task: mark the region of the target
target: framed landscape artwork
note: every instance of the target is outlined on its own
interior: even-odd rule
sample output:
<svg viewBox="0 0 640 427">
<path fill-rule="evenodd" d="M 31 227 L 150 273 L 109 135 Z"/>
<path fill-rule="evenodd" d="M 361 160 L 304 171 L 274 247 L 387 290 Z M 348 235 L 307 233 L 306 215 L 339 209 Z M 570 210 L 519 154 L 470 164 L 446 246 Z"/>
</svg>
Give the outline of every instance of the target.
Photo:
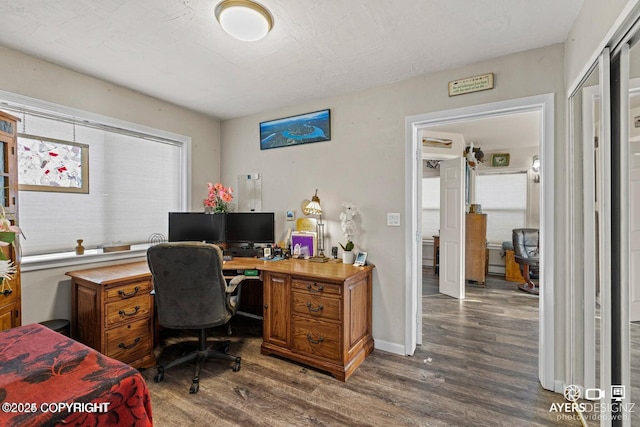
<svg viewBox="0 0 640 427">
<path fill-rule="evenodd" d="M 260 122 L 260 148 L 263 150 L 268 149 L 331 140 L 330 109 L 318 111 L 264 122 Z"/>
</svg>

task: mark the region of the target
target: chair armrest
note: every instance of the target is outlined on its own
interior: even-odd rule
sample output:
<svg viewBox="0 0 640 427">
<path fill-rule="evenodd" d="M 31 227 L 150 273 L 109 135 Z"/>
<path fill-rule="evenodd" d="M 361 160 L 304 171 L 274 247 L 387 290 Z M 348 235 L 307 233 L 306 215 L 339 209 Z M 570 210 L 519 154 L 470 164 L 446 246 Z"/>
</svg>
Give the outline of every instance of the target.
<svg viewBox="0 0 640 427">
<path fill-rule="evenodd" d="M 238 307 L 240 301 L 241 289 L 240 285 L 247 277 L 243 275 L 238 275 L 229 281 L 226 287 L 226 301 L 227 307 L 234 315 Z"/>
<path fill-rule="evenodd" d="M 226 287 L 226 291 L 228 294 L 234 292 L 239 284 L 243 281 L 247 279 L 247 277 L 243 275 L 239 275 L 230 280 Z"/>
<path fill-rule="evenodd" d="M 260 278 L 256 276 L 251 276 L 239 275 L 234 277 L 228 283 L 226 289 L 227 299 L 227 307 L 235 313 L 240 299 L 241 287 L 239 286 L 243 281 L 248 280 L 255 280 Z"/>
</svg>

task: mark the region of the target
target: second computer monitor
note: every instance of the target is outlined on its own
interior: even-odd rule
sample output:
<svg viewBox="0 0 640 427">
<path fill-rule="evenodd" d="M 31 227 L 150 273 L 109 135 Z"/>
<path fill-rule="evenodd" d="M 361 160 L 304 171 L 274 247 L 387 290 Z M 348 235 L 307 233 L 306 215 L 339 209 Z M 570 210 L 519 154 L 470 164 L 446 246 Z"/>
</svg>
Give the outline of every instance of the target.
<svg viewBox="0 0 640 427">
<path fill-rule="evenodd" d="M 237 213 L 228 213 L 226 216 L 225 239 L 226 243 L 248 244 L 275 243 L 275 221 L 273 212 L 239 212 Z"/>
</svg>

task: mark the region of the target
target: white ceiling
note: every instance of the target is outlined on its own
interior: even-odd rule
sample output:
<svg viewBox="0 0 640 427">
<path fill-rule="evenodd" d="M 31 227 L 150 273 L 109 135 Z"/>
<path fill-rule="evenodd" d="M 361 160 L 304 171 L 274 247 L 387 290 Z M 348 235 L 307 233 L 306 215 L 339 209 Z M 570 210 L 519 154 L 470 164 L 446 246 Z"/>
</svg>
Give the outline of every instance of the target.
<svg viewBox="0 0 640 427">
<path fill-rule="evenodd" d="M 55 63 L 221 119 L 226 119 L 359 90 L 519 51 L 563 42 L 584 0 L 260 0 L 274 15 L 275 27 L 265 39 L 251 43 L 240 42 L 223 33 L 212 13 L 218 0 L 1 0 L 0 44 Z"/>
<path fill-rule="evenodd" d="M 467 145 L 473 142 L 474 147 L 482 148 L 484 152 L 492 152 L 517 148 L 532 148 L 539 147 L 541 137 L 540 133 L 541 119 L 539 111 L 500 115 L 474 120 L 470 120 L 430 127 L 426 130 L 462 134 Z"/>
</svg>

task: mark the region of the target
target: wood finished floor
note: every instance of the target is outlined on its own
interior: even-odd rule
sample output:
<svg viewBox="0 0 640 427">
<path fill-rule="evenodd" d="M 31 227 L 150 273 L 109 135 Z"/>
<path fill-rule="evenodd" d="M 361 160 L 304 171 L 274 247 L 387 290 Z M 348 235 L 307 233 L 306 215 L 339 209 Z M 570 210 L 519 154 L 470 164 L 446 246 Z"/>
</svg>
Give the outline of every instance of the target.
<svg viewBox="0 0 640 427">
<path fill-rule="evenodd" d="M 432 292 L 437 279 L 431 270 L 426 269 L 424 277 L 423 318 L 423 344 L 411 358 L 375 350 L 345 384 L 322 372 L 275 357 L 260 355 L 261 322 L 251 319 L 236 317 L 230 353 L 242 356 L 242 369 L 235 374 L 226 362 L 208 361 L 202 374 L 199 394 L 189 394 L 193 366 L 176 367 L 166 371 L 164 382 L 154 383 L 155 369 L 143 371 L 151 394 L 154 424 L 158 426 L 495 426 L 580 426 L 578 419 L 557 421 L 556 415 L 549 412 L 550 404 L 563 402 L 562 396 L 542 389 L 537 379 L 538 313 L 538 298 L 518 290 L 514 284 L 490 277 L 485 287 L 467 286 L 467 298 L 463 302 Z M 178 338 L 170 338 L 167 343 L 175 342 Z M 175 349 L 170 346 L 165 355 Z"/>
</svg>

